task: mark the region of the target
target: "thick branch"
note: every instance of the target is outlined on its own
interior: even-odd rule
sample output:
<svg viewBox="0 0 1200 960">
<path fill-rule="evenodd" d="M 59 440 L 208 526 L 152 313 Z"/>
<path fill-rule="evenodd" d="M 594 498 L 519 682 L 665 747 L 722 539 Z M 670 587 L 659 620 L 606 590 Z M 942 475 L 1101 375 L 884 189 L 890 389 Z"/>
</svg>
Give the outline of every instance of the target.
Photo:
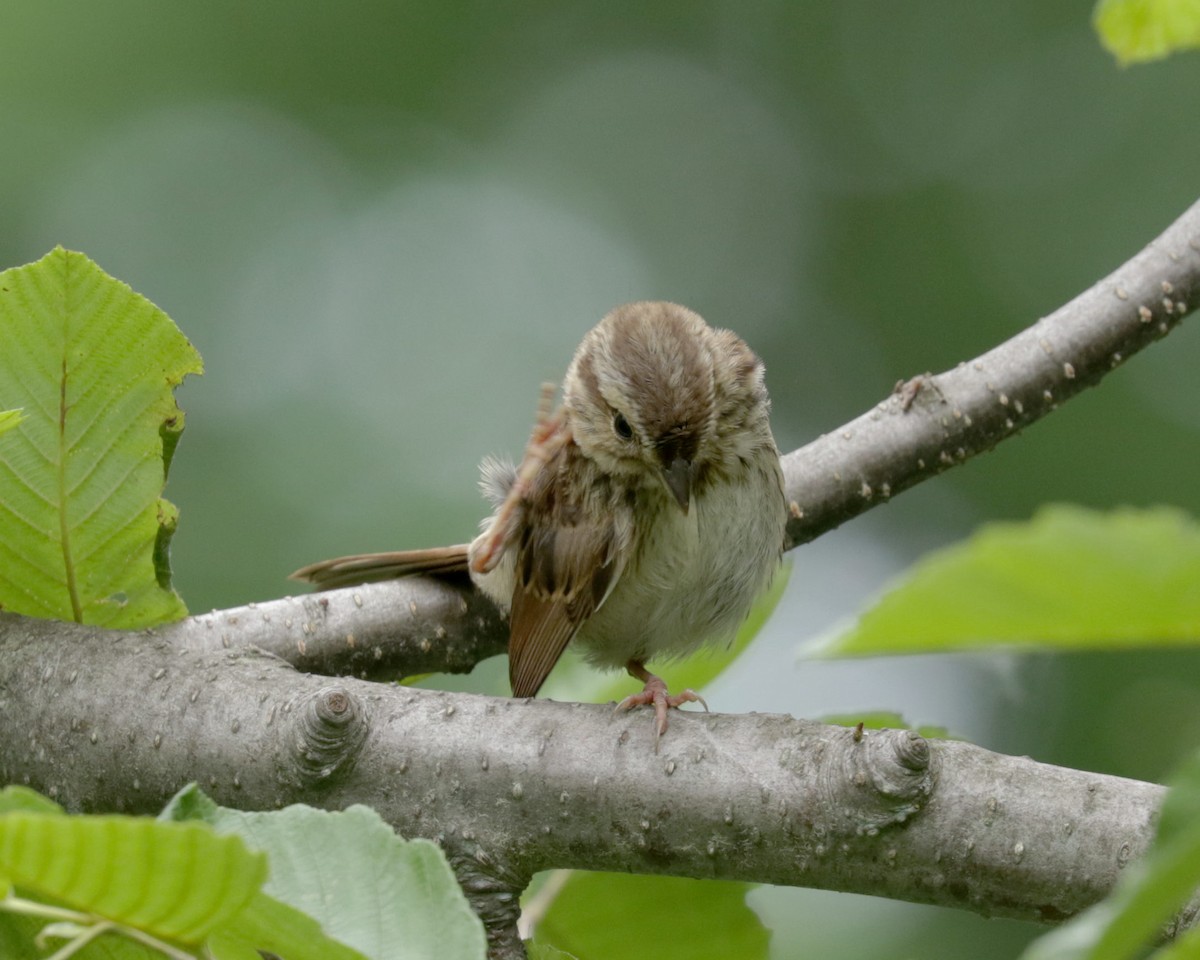
<svg viewBox="0 0 1200 960">
<path fill-rule="evenodd" d="M 1104 896 L 1126 862 L 1146 849 L 1162 787 L 997 755 L 966 743 L 927 741 L 908 731 L 855 731 L 781 716 L 681 714 L 657 754 L 645 715 L 612 714 L 610 707 L 483 697 L 313 677 L 255 651 L 186 652 L 160 639 L 0 614 L 0 702 L 9 735 L 0 739 L 0 781 L 28 783 L 75 810 L 157 811 L 174 790 L 195 779 L 219 801 L 242 808 L 272 808 L 300 800 L 332 808 L 368 802 L 403 834 L 440 840 L 481 909 L 510 929 L 517 891 L 534 871 L 556 867 L 660 873 L 811 886 L 963 907 L 992 916 L 1059 921 Z M 132 681 L 140 691 L 136 705 L 121 709 Z"/>
</svg>

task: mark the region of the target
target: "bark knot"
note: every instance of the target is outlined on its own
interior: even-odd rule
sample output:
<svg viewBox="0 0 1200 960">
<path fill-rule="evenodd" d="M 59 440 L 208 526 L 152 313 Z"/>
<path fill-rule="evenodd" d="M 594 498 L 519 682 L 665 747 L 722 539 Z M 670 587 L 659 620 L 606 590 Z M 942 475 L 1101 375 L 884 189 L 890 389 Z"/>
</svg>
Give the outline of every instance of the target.
<svg viewBox="0 0 1200 960">
<path fill-rule="evenodd" d="M 341 686 L 327 686 L 309 696 L 298 716 L 295 750 L 299 772 L 302 780 L 310 785 L 328 781 L 338 774 L 346 772 L 353 767 L 370 728 L 364 704 L 346 688 Z"/>
<path fill-rule="evenodd" d="M 851 803 L 842 808 L 849 821 L 846 826 L 859 835 L 876 833 L 884 826 L 901 823 L 920 810 L 931 793 L 934 785 L 933 759 L 928 741 L 913 730 L 870 730 L 857 741 L 847 729 L 842 762 L 835 765 L 835 775 L 841 784 L 829 784 L 851 798 Z"/>
</svg>

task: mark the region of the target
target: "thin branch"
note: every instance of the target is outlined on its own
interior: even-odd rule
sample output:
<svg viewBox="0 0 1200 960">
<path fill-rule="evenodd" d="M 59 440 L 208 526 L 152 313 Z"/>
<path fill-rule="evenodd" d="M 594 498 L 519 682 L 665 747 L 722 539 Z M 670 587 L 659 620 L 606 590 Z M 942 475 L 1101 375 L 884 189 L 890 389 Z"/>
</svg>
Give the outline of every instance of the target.
<svg viewBox="0 0 1200 960">
<path fill-rule="evenodd" d="M 916 377 L 862 416 L 783 457 L 786 488 L 794 509 L 788 528 L 789 547 L 809 541 L 913 485 L 988 450 L 1049 413 L 1176 327 L 1200 303 L 1200 205 L 1198 201 L 1135 257 L 1076 298 L 997 347 L 942 374 Z"/>
<path fill-rule="evenodd" d="M 269 653 L 304 671 L 330 676 L 349 675 L 365 679 L 385 680 L 431 672 L 466 673 L 482 660 L 506 651 L 508 630 L 505 618 L 485 596 L 465 582 L 415 577 L 256 603 L 187 618 L 154 630 L 144 631 L 144 635 L 166 639 L 181 649 L 195 652 L 254 647 Z"/>
</svg>

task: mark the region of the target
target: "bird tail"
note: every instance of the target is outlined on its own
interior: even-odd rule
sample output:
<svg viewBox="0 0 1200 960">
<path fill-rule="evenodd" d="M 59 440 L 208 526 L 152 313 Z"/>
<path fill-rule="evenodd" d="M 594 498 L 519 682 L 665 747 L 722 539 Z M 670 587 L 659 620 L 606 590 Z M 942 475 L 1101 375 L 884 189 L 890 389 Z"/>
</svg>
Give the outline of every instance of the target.
<svg viewBox="0 0 1200 960">
<path fill-rule="evenodd" d="M 312 583 L 319 589 L 328 589 L 416 575 L 430 575 L 442 577 L 468 576 L 468 543 L 452 546 L 424 549 L 344 556 L 307 565 L 291 574 L 290 579 Z"/>
</svg>

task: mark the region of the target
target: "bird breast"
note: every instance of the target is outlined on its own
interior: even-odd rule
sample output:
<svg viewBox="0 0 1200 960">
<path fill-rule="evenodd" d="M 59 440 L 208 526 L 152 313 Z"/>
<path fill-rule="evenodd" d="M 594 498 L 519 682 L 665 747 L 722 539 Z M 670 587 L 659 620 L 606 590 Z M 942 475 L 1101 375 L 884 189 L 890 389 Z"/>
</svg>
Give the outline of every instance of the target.
<svg viewBox="0 0 1200 960">
<path fill-rule="evenodd" d="M 602 607 L 581 628 L 575 639 L 589 660 L 600 665 L 619 667 L 630 661 L 682 656 L 707 643 L 730 641 L 756 598 L 767 587 L 780 559 L 786 515 L 777 461 L 761 469 L 748 465 L 743 476 L 706 485 L 697 491 L 686 514 L 660 490 L 643 489 L 642 497 L 662 497 L 662 504 L 637 503 L 637 541 L 631 559 Z M 641 519 L 650 516 L 656 518 L 648 527 Z M 778 508 L 764 510 L 764 503 Z"/>
</svg>

